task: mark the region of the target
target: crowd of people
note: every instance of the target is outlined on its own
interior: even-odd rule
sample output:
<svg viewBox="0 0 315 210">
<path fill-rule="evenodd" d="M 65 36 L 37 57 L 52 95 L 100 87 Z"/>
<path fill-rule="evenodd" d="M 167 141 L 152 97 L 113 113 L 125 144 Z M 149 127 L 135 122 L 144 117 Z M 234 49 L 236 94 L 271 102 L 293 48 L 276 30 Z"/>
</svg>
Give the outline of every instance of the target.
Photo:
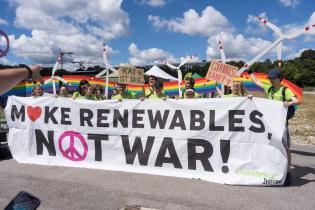
<svg viewBox="0 0 315 210">
<path fill-rule="evenodd" d="M 210 94 L 206 94 L 200 95 L 194 88 L 195 81 L 194 78 L 190 77 L 185 78 L 185 88 L 182 92 L 181 97 L 177 95 L 169 96 L 164 93 L 164 88 L 162 82 L 158 81 L 157 77 L 152 75 L 148 77 L 148 88 L 143 88 L 142 93 L 138 94 L 131 92 L 127 90 L 127 85 L 119 83 L 115 85 L 111 94 L 110 93 L 108 99 L 116 99 L 120 100 L 127 99 L 161 99 L 166 100 L 167 98 L 182 99 L 212 98 L 216 97 L 220 97 L 224 98 L 229 97 L 239 97 L 246 96 L 250 98 L 253 97 L 246 90 L 242 82 L 240 81 L 234 81 L 232 87 L 225 86 L 225 90 L 223 94 L 221 90 L 216 83 L 216 87 L 217 93 L 211 91 Z M 92 85 L 86 80 L 81 80 L 75 92 L 71 93 L 68 88 L 65 84 L 60 85 L 57 97 L 67 97 L 75 99 L 102 100 L 106 99 L 102 85 Z M 38 83 L 39 84 L 34 84 L 32 91 L 32 96 L 37 97 L 41 96 L 45 96 L 45 94 L 42 86 Z"/>
<path fill-rule="evenodd" d="M 265 84 L 257 80 L 255 76 L 252 72 L 248 72 L 252 80 L 255 84 L 263 89 L 268 99 L 282 101 L 285 107 L 291 107 L 298 104 L 298 101 L 294 93 L 289 89 L 281 85 L 281 81 L 283 77 L 281 70 L 277 69 L 271 69 L 268 74 L 268 78 L 271 84 Z M 120 100 L 127 99 L 134 99 L 138 98 L 142 100 L 149 99 L 161 99 L 166 100 L 169 96 L 166 95 L 163 90 L 163 83 L 159 81 L 155 76 L 152 75 L 148 77 L 148 82 L 149 88 L 145 89 L 143 87 L 143 92 L 137 95 L 133 93 L 128 92 L 125 84 L 118 84 L 114 86 L 113 94 L 109 97 L 112 99 L 116 99 Z M 11 88 L 23 79 L 31 79 L 34 81 L 38 81 L 43 84 L 43 80 L 40 76 L 39 72 L 42 67 L 36 66 L 25 67 L 25 65 L 20 68 L 4 70 L 0 71 L 0 95 Z M 60 85 L 58 96 L 61 97 L 71 97 L 74 99 L 105 100 L 104 92 L 101 86 L 99 85 L 94 86 L 89 84 L 87 80 L 82 80 L 79 85 L 76 91 L 71 95 L 66 85 Z M 245 97 L 252 98 L 252 95 L 248 94 L 242 82 L 238 81 L 234 81 L 231 88 L 225 87 L 223 92 L 217 87 L 217 94 L 211 93 L 209 97 L 220 97 L 224 98 L 229 97 Z M 288 159 L 288 169 L 284 185 L 289 185 L 291 181 L 290 169 L 291 163 L 290 144 L 290 140 L 288 128 L 288 118 L 287 116 L 286 124 L 282 140 L 282 142 L 286 150 Z M 201 98 L 201 95 L 196 92 L 194 88 L 195 80 L 191 77 L 185 78 L 185 88 L 180 98 L 185 99 L 192 99 Z M 42 85 L 38 84 L 33 87 L 32 95 L 35 97 L 44 96 Z"/>
</svg>

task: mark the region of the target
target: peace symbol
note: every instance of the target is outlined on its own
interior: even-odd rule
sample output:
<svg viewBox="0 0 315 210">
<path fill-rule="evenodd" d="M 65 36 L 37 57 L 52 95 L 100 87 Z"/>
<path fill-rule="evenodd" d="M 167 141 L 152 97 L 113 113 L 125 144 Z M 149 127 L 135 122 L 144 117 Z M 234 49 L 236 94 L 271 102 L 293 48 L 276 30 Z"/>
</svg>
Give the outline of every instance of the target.
<svg viewBox="0 0 315 210">
<path fill-rule="evenodd" d="M 81 161 L 85 159 L 87 155 L 88 149 L 87 143 L 86 142 L 83 136 L 79 133 L 72 131 L 66 131 L 59 137 L 58 144 L 60 150 L 63 156 L 68 159 L 72 161 Z M 84 150 L 82 155 L 75 147 L 74 144 L 76 139 L 78 139 L 81 143 Z M 68 148 L 64 149 L 62 145 L 62 143 L 66 137 L 70 137 L 70 145 Z"/>
<path fill-rule="evenodd" d="M 4 31 L 0 30 L 0 38 L 1 36 L 1 35 L 5 38 L 6 42 L 6 48 L 4 50 L 0 49 L 0 57 L 6 56 L 6 55 L 8 52 L 10 47 L 9 40 L 8 36 L 7 35 Z"/>
</svg>

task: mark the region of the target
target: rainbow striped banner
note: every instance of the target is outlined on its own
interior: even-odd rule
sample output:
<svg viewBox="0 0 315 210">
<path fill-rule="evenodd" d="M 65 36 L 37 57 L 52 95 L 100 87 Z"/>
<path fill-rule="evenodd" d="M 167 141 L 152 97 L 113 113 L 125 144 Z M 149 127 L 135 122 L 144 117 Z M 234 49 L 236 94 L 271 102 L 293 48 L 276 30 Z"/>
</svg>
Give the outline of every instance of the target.
<svg viewBox="0 0 315 210">
<path fill-rule="evenodd" d="M 101 85 L 105 90 L 105 80 L 92 77 L 84 76 L 76 76 L 66 75 L 62 77 L 68 82 L 68 87 L 70 91 L 75 91 L 77 88 L 81 80 L 85 80 L 89 81 L 91 85 Z M 26 82 L 22 82 L 8 92 L 0 97 L 4 97 L 12 95 L 25 96 L 30 96 L 32 91 L 33 83 Z M 194 87 L 197 92 L 201 94 L 204 93 L 215 92 L 215 82 L 210 80 L 209 82 L 206 78 L 196 78 L 195 81 L 195 85 Z M 254 84 L 247 73 L 243 73 L 240 77 L 236 77 L 235 80 L 243 82 L 245 87 L 249 91 L 256 91 L 263 92 L 263 90 Z M 282 81 L 282 85 L 290 89 L 297 97 L 301 103 L 302 97 L 302 89 L 296 85 L 287 80 L 283 79 Z M 165 94 L 170 95 L 178 95 L 178 89 L 177 82 L 176 81 L 172 82 L 164 82 L 164 90 Z M 142 93 L 143 86 L 138 85 L 127 85 L 127 90 L 134 93 L 138 94 Z M 254 73 L 257 79 L 262 82 L 266 84 L 270 84 L 266 74 L 262 73 Z M 45 92 L 52 92 L 52 82 L 44 85 L 43 86 Z M 109 81 L 109 93 L 111 94 L 116 83 L 116 82 Z M 59 88 L 59 81 L 55 80 L 57 91 Z M 184 89 L 185 85 L 183 80 L 182 86 L 182 90 Z M 148 88 L 147 84 L 143 87 Z M 50 77 L 44 77 L 45 80 Z"/>
</svg>

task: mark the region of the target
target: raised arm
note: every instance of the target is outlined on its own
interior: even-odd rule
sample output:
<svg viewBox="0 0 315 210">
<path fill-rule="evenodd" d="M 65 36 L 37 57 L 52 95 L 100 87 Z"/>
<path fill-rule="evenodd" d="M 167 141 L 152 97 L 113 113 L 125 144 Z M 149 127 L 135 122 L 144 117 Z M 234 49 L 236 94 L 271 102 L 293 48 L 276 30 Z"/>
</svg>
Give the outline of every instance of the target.
<svg viewBox="0 0 315 210">
<path fill-rule="evenodd" d="M 263 83 L 257 80 L 257 79 L 253 73 L 251 73 L 250 76 L 251 80 L 258 86 L 262 88 L 263 88 Z"/>
<path fill-rule="evenodd" d="M 16 85 L 23 80 L 28 79 L 31 74 L 32 81 L 38 81 L 43 84 L 44 82 L 43 78 L 41 77 L 39 73 L 42 68 L 41 66 L 37 65 L 32 65 L 34 66 L 29 66 L 29 70 L 25 67 L 21 67 L 4 69 L 0 69 L 0 94 L 2 94 L 14 87 Z"/>
</svg>

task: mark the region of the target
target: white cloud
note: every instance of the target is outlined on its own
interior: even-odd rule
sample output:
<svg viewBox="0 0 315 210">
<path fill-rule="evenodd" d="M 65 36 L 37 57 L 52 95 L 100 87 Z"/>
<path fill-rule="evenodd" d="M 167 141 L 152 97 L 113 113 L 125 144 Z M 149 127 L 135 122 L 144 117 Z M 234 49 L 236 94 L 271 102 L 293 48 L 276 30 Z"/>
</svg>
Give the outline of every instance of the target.
<svg viewBox="0 0 315 210">
<path fill-rule="evenodd" d="M 279 0 L 280 4 L 281 4 L 286 7 L 292 7 L 293 8 L 299 4 L 299 0 Z"/>
<path fill-rule="evenodd" d="M 260 38 L 251 37 L 247 38 L 240 34 L 236 35 L 229 33 L 221 33 L 221 35 L 213 36 L 209 37 L 208 41 L 207 56 L 207 60 L 216 59 L 221 59 L 218 44 L 219 38 L 222 42 L 225 53 L 228 60 L 232 59 L 237 60 L 246 58 L 250 56 L 250 59 L 254 57 L 258 54 L 264 49 L 272 44 L 270 41 L 267 41 Z M 276 49 L 274 49 L 266 55 L 275 57 L 275 53 Z M 288 47 L 283 46 L 283 52 L 286 53 L 289 51 Z"/>
<path fill-rule="evenodd" d="M 178 58 L 176 58 L 170 53 L 161 49 L 155 48 L 153 48 L 142 50 L 141 51 L 135 43 L 131 43 L 128 49 L 131 56 L 129 60 L 130 64 L 137 66 L 140 66 L 150 64 L 159 64 L 167 62 L 172 63 L 179 63 L 188 58 L 192 59 L 188 62 L 198 62 L 200 61 L 199 57 L 198 57 L 194 55 L 190 56 L 186 56 Z"/>
<path fill-rule="evenodd" d="M 68 51 L 74 52 L 73 56 L 75 60 L 82 59 L 90 61 L 101 59 L 102 53 L 102 41 L 106 40 L 115 39 L 129 34 L 129 18 L 127 13 L 121 8 L 122 0 L 95 0 L 91 1 L 85 0 L 15 0 L 12 5 L 16 7 L 16 15 L 14 23 L 18 27 L 25 28 L 31 30 L 31 35 L 29 36 L 23 34 L 19 37 L 11 36 L 12 48 L 16 55 L 24 57 L 30 58 L 36 62 L 45 63 L 54 62 L 56 55 L 46 54 L 24 54 L 18 52 L 26 51 L 45 52 Z M 111 49 L 110 53 L 114 52 Z"/>
<path fill-rule="evenodd" d="M 288 24 L 283 27 L 284 28 L 283 32 L 286 34 L 287 34 L 301 30 L 302 30 L 306 27 L 310 27 L 310 30 L 307 31 L 303 33 L 302 37 L 304 37 L 304 42 L 314 42 L 315 40 L 315 12 L 313 12 L 307 22 L 302 23 L 298 23 Z M 294 39 L 298 39 L 298 36 L 297 38 Z"/>
<path fill-rule="evenodd" d="M 147 5 L 154 7 L 160 6 L 164 6 L 166 4 L 166 0 L 137 0 L 134 2 Z"/>
<path fill-rule="evenodd" d="M 200 58 L 195 55 L 187 55 L 189 56 L 182 57 L 179 59 L 180 61 L 181 62 L 189 58 L 190 59 L 188 63 L 200 62 L 201 61 Z"/>
<path fill-rule="evenodd" d="M 10 61 L 4 57 L 1 57 L 0 60 L 0 64 L 5 65 L 10 65 Z"/>
<path fill-rule="evenodd" d="M 0 18 L 0 25 L 8 25 L 8 21 L 4 19 Z"/>
<path fill-rule="evenodd" d="M 302 52 L 309 49 L 305 48 L 303 48 L 297 51 L 292 52 L 292 53 L 287 56 L 287 59 L 293 59 L 301 56 Z"/>
<path fill-rule="evenodd" d="M 122 0 L 96 0 L 92 1 L 84 0 L 56 0 L 52 1 L 48 0 L 22 0 L 17 2 L 16 17 L 15 22 L 16 26 L 29 29 L 34 29 L 48 31 L 57 34 L 70 34 L 89 31 L 93 35 L 99 36 L 105 39 L 111 39 L 123 36 L 129 33 L 129 21 L 128 14 L 121 9 Z"/>
<path fill-rule="evenodd" d="M 101 64 L 102 56 L 102 42 L 97 40 L 94 36 L 81 34 L 65 35 L 58 35 L 52 34 L 48 32 L 37 30 L 33 30 L 30 37 L 25 35 L 24 34 L 16 38 L 13 34 L 9 36 L 13 53 L 25 58 L 31 58 L 34 62 L 43 63 L 54 63 L 58 55 L 52 53 L 57 53 L 61 51 L 74 53 L 73 58 L 76 60 L 80 60 L 100 62 Z M 44 52 L 42 53 L 29 53 L 31 52 Z M 110 54 L 113 50 L 109 50 Z"/>
<path fill-rule="evenodd" d="M 160 61 L 164 60 L 173 59 L 174 61 L 174 57 L 170 53 L 165 51 L 161 49 L 156 48 L 152 48 L 143 50 L 140 50 L 135 43 L 131 43 L 128 49 L 131 56 L 131 57 L 129 60 L 129 62 L 133 65 L 139 66 L 149 64 L 157 62 L 155 61 Z"/>
<path fill-rule="evenodd" d="M 182 33 L 190 35 L 200 35 L 207 36 L 218 33 L 222 31 L 233 31 L 233 28 L 231 28 L 225 16 L 224 16 L 218 11 L 214 7 L 208 6 L 203 10 L 200 16 L 194 9 L 190 9 L 183 13 L 183 18 L 177 18 L 168 20 L 162 19 L 158 16 L 148 15 L 148 21 L 158 30 L 162 28 L 167 28 L 167 29 L 176 33 Z"/>
</svg>

